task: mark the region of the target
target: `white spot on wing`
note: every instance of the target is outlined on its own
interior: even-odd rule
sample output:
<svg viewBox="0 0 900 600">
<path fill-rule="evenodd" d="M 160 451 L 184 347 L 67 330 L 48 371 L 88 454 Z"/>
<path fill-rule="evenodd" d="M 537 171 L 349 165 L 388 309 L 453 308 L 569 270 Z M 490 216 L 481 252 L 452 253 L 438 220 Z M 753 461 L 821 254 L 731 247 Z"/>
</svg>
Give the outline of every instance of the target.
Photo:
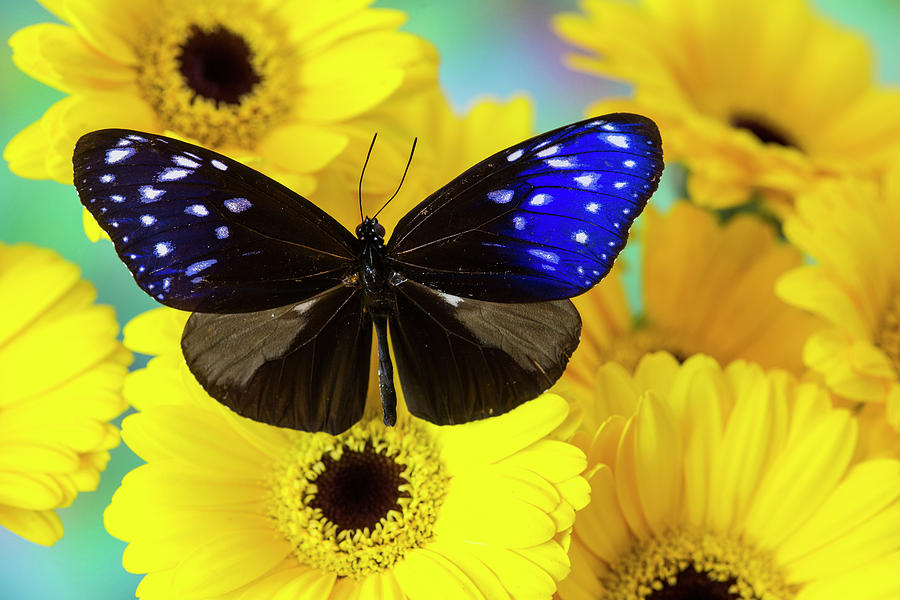
<svg viewBox="0 0 900 600">
<path fill-rule="evenodd" d="M 164 190 L 158 189 L 148 185 L 146 185 L 139 188 L 140 195 L 143 199 L 142 202 L 152 202 L 156 200 L 166 192 Z"/>
<path fill-rule="evenodd" d="M 251 202 L 245 198 L 233 198 L 225 201 L 224 204 L 225 206 L 230 212 L 237 213 L 243 212 L 252 206 Z"/>
<path fill-rule="evenodd" d="M 578 243 L 583 244 L 587 243 L 588 239 L 587 233 L 582 230 L 574 232 L 572 239 Z"/>
<path fill-rule="evenodd" d="M 204 217 L 209 215 L 209 210 L 205 205 L 199 204 L 193 204 L 185 209 L 185 213 L 200 217 Z"/>
<path fill-rule="evenodd" d="M 533 206 L 542 206 L 552 201 L 552 198 L 549 194 L 541 193 L 536 195 L 528 202 Z"/>
<path fill-rule="evenodd" d="M 488 193 L 487 196 L 490 200 L 500 204 L 505 204 L 509 202 L 513 199 L 514 195 L 513 190 L 495 190 Z"/>
<path fill-rule="evenodd" d="M 614 182 L 614 187 L 617 189 L 621 189 L 627 185 L 627 182 L 624 181 Z"/>
<path fill-rule="evenodd" d="M 156 223 L 157 219 L 153 216 L 148 214 L 143 214 L 140 218 L 141 223 L 145 226 L 150 226 Z"/>
<path fill-rule="evenodd" d="M 121 195 L 116 194 L 110 196 L 110 200 L 115 203 L 120 203 L 124 202 L 125 198 Z"/>
<path fill-rule="evenodd" d="M 159 174 L 156 181 L 171 181 L 181 179 L 194 172 L 188 169 L 174 168 L 167 168 Z"/>
<path fill-rule="evenodd" d="M 623 161 L 623 165 L 627 168 L 631 168 L 635 167 L 636 163 L 634 160 L 625 160 L 627 161 Z"/>
<path fill-rule="evenodd" d="M 188 266 L 185 270 L 185 275 L 194 275 L 207 268 L 217 263 L 217 259 L 208 259 L 210 260 L 199 261 L 192 264 Z"/>
<path fill-rule="evenodd" d="M 100 181 L 103 183 L 111 183 L 115 181 L 115 176 L 112 174 L 105 174 L 100 177 Z"/>
<path fill-rule="evenodd" d="M 566 168 L 575 166 L 575 163 L 571 159 L 567 158 L 552 158 L 546 160 L 545 163 L 549 166 L 555 168 Z"/>
<path fill-rule="evenodd" d="M 594 184 L 597 179 L 597 175 L 592 173 L 588 173 L 581 175 L 574 178 L 574 181 L 583 187 L 588 188 Z"/>
<path fill-rule="evenodd" d="M 520 231 L 524 230 L 526 223 L 526 219 L 521 216 L 515 216 L 512 221 L 515 229 Z"/>
<path fill-rule="evenodd" d="M 195 169 L 199 167 L 201 163 L 186 156 L 176 155 L 173 159 L 175 163 L 179 166 L 188 168 Z"/>
<path fill-rule="evenodd" d="M 627 136 L 620 134 L 611 134 L 605 136 L 606 141 L 612 145 L 621 148 L 629 148 Z"/>
<path fill-rule="evenodd" d="M 146 138 L 138 135 L 132 134 L 127 136 L 125 136 L 129 139 L 140 142 L 146 142 L 149 140 Z"/>
<path fill-rule="evenodd" d="M 154 245 L 154 254 L 158 257 L 163 257 L 167 255 L 172 252 L 173 248 L 170 242 L 160 242 Z"/>
<path fill-rule="evenodd" d="M 554 154 L 559 151 L 560 147 L 559 145 L 553 145 L 536 153 L 536 156 L 541 157 L 545 157 L 550 156 Z"/>
<path fill-rule="evenodd" d="M 220 170 L 224 171 L 228 169 L 227 165 L 217 159 L 212 159 L 211 163 L 214 167 Z"/>
<path fill-rule="evenodd" d="M 215 229 L 216 237 L 219 239 L 224 239 L 228 238 L 230 234 L 229 230 L 227 226 L 220 226 Z"/>
<path fill-rule="evenodd" d="M 589 202 L 589 203 L 585 205 L 585 210 L 592 213 L 597 213 L 600 207 L 600 204 L 596 202 Z"/>
<path fill-rule="evenodd" d="M 107 151 L 105 160 L 107 164 L 113 164 L 130 157 L 136 153 L 135 148 L 116 148 Z"/>
<path fill-rule="evenodd" d="M 512 153 L 507 156 L 507 160 L 511 162 L 516 160 L 520 158 L 524 153 L 525 152 L 521 149 L 518 150 Z"/>
<path fill-rule="evenodd" d="M 610 123 L 607 123 L 602 126 L 602 129 L 609 131 L 613 131 L 615 130 L 615 126 L 614 125 Z"/>
</svg>

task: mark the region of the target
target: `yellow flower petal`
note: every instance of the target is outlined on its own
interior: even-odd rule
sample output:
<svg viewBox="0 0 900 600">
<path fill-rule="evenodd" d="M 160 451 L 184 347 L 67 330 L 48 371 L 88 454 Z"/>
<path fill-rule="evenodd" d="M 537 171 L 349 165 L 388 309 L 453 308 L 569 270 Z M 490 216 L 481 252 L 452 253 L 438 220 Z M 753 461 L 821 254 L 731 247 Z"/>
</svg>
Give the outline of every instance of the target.
<svg viewBox="0 0 900 600">
<path fill-rule="evenodd" d="M 773 547 L 780 543 L 806 518 L 819 508 L 820 504 L 833 493 L 835 487 L 844 475 L 856 444 L 856 425 L 847 413 L 834 411 L 826 418 L 822 419 L 807 430 L 801 438 L 793 441 L 769 467 L 768 473 L 759 486 L 752 510 L 747 516 L 746 526 L 756 531 L 756 543 L 765 548 Z"/>
<path fill-rule="evenodd" d="M 822 579 L 802 589 L 797 596 L 797 600 L 833 600 L 852 597 L 861 600 L 887 600 L 897 597 L 900 592 L 900 580 L 895 576 L 900 568 L 900 552 L 896 552 L 888 556 L 868 564 L 864 567 L 838 577 L 830 577 Z"/>
<path fill-rule="evenodd" d="M 190 313 L 167 308 L 154 309 L 141 314 L 129 321 L 123 329 L 124 342 L 126 346 L 136 352 L 154 355 L 168 353 L 174 347 L 179 344 L 184 326 Z"/>
<path fill-rule="evenodd" d="M 290 553 L 290 544 L 270 529 L 228 531 L 186 556 L 176 569 L 172 585 L 172 592 L 178 596 L 205 595 L 216 595 L 236 589 L 265 573 L 276 565 Z"/>
<path fill-rule="evenodd" d="M 472 543 L 511 548 L 530 546 L 551 540 L 558 530 L 544 510 L 516 498 L 500 486 L 486 489 L 483 495 L 477 487 L 470 488 L 467 483 L 454 480 L 449 484 L 449 494 L 440 510 L 445 519 L 435 525 L 435 532 L 439 539 L 457 540 Z M 480 500 L 491 493 L 493 498 L 502 498 L 499 511 L 493 503 L 487 504 Z M 524 522 L 530 523 L 527 529 L 519 525 Z"/>
<path fill-rule="evenodd" d="M 683 482 L 678 471 L 682 461 L 682 444 L 670 406 L 652 393 L 644 395 L 636 411 L 634 430 L 636 473 L 636 482 L 644 515 L 651 530 L 656 533 L 661 533 L 671 527 L 681 508 L 681 493 Z"/>
<path fill-rule="evenodd" d="M 347 136 L 324 127 L 299 122 L 284 126 L 272 132 L 260 141 L 259 150 L 264 153 L 273 157 L 273 162 L 279 167 L 289 171 L 314 172 L 323 168 L 343 151 L 349 142 Z M 298 147 L 315 147 L 317 152 L 298 151 Z"/>
<path fill-rule="evenodd" d="M 552 394 L 545 394 L 501 416 L 471 423 L 463 427 L 452 427 L 434 428 L 436 437 L 442 449 L 442 457 L 451 473 L 472 466 L 492 463 L 514 454 L 549 433 L 564 420 L 568 410 L 567 403 L 559 396 Z M 477 442 L 486 437 L 493 440 L 489 447 L 483 447 Z"/>
<path fill-rule="evenodd" d="M 56 24 L 40 24 L 27 27 L 16 32 L 8 41 L 13 50 L 13 60 L 20 69 L 35 79 L 68 93 L 84 91 L 113 89 L 134 79 L 133 73 L 107 56 L 96 51 L 72 28 Z"/>
<path fill-rule="evenodd" d="M 453 599 L 458 598 L 463 599 L 468 598 L 482 600 L 484 596 L 468 576 L 449 560 L 443 556 L 426 548 L 409 553 L 395 568 L 396 577 L 407 596 L 413 599 L 440 598 Z"/>
<path fill-rule="evenodd" d="M 40 511 L 35 511 L 9 506 L 0 505 L 0 525 L 26 539 L 45 546 L 53 545 L 57 540 L 63 536 L 63 525 L 55 512 L 50 510 Z"/>
</svg>

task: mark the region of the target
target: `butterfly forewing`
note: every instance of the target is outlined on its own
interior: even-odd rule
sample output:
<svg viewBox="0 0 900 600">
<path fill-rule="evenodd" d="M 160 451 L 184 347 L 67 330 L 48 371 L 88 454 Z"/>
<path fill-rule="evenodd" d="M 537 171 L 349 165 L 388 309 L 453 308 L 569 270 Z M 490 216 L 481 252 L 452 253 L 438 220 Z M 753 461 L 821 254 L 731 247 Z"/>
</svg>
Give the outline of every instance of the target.
<svg viewBox="0 0 900 600">
<path fill-rule="evenodd" d="M 92 132 L 79 139 L 73 158 L 75 184 L 82 202 L 112 239 L 117 252 L 143 290 L 165 305 L 184 310 L 237 313 L 281 306 L 307 298 L 341 283 L 357 272 L 358 240 L 339 223 L 308 201 L 272 179 L 222 155 L 172 138 L 128 130 L 109 129 Z"/>
<path fill-rule="evenodd" d="M 524 302 L 563 299 L 582 293 L 602 279 L 627 241 L 628 229 L 656 188 L 664 166 L 659 132 L 653 122 L 638 115 L 619 113 L 582 121 L 532 138 L 482 161 L 427 198 L 399 222 L 388 245 L 389 264 L 406 277 L 450 294 L 496 302 Z"/>
</svg>

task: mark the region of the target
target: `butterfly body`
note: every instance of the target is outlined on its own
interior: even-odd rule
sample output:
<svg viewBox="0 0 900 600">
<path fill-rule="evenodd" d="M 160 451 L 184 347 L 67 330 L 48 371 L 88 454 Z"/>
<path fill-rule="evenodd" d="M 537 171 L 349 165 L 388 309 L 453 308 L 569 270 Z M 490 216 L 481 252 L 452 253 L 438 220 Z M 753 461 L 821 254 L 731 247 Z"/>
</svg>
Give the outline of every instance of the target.
<svg viewBox="0 0 900 600">
<path fill-rule="evenodd" d="M 608 272 L 627 239 L 628 229 L 655 189 L 663 167 L 660 137 L 654 123 L 643 117 L 622 113 L 593 118 L 542 134 L 488 157 L 428 197 L 401 219 L 386 242 L 384 227 L 366 217 L 353 234 L 309 201 L 266 176 L 223 155 L 175 139 L 122 129 L 99 130 L 81 137 L 74 152 L 75 182 L 82 202 L 110 236 L 119 255 L 143 290 L 168 307 L 192 311 L 181 340 L 187 366 L 211 396 L 242 415 L 278 426 L 339 434 L 363 417 L 374 329 L 378 351 L 379 386 L 386 423 L 395 421 L 394 363 L 409 412 L 436 424 L 454 424 L 503 413 L 547 390 L 558 378 L 579 341 L 581 320 L 568 298 L 590 289 Z"/>
</svg>

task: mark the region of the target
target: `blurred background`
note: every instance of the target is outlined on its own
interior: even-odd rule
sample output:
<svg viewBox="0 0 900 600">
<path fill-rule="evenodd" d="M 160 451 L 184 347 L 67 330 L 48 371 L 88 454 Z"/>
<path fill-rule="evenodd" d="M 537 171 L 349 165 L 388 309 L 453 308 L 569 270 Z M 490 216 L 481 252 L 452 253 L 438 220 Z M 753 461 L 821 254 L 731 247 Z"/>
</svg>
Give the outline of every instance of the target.
<svg viewBox="0 0 900 600">
<path fill-rule="evenodd" d="M 392 0 L 375 4 L 404 10 L 410 15 L 406 29 L 432 40 L 442 55 L 441 81 L 457 109 L 463 111 L 475 99 L 487 95 L 504 98 L 521 91 L 530 95 L 537 107 L 537 132 L 580 119 L 587 104 L 604 96 L 626 93 L 628 87 L 566 70 L 560 61 L 567 48 L 547 27 L 551 14 L 576 8 L 575 0 L 454 0 Z M 97 491 L 80 495 L 72 507 L 60 511 L 66 534 L 53 548 L 45 548 L 23 540 L 0 528 L 0 600 L 99 600 L 132 598 L 140 577 L 123 571 L 120 563 L 124 544 L 106 534 L 101 515 L 123 475 L 141 463 L 124 445 L 112 451 L 112 459 Z M 97 286 L 100 302 L 114 305 L 121 323 L 156 305 L 136 287 L 107 242 L 89 243 L 82 229 L 81 207 L 74 189 L 54 182 L 26 180 L 12 175 L 4 162 L 0 166 L 0 242 L 29 242 L 51 248 L 81 266 L 84 276 Z M 833 18 L 868 35 L 879 59 L 879 77 L 883 83 L 900 84 L 900 3 L 895 0 L 819 0 L 815 3 Z M 0 148 L 24 127 L 38 119 L 62 94 L 25 76 L 13 64 L 6 46 L 0 58 Z M 54 17 L 34 1 L 25 0 L 0 0 L 0 38 L 7 40 L 16 30 L 34 23 L 55 21 Z M 146 363 L 139 357 L 136 366 Z"/>
</svg>

